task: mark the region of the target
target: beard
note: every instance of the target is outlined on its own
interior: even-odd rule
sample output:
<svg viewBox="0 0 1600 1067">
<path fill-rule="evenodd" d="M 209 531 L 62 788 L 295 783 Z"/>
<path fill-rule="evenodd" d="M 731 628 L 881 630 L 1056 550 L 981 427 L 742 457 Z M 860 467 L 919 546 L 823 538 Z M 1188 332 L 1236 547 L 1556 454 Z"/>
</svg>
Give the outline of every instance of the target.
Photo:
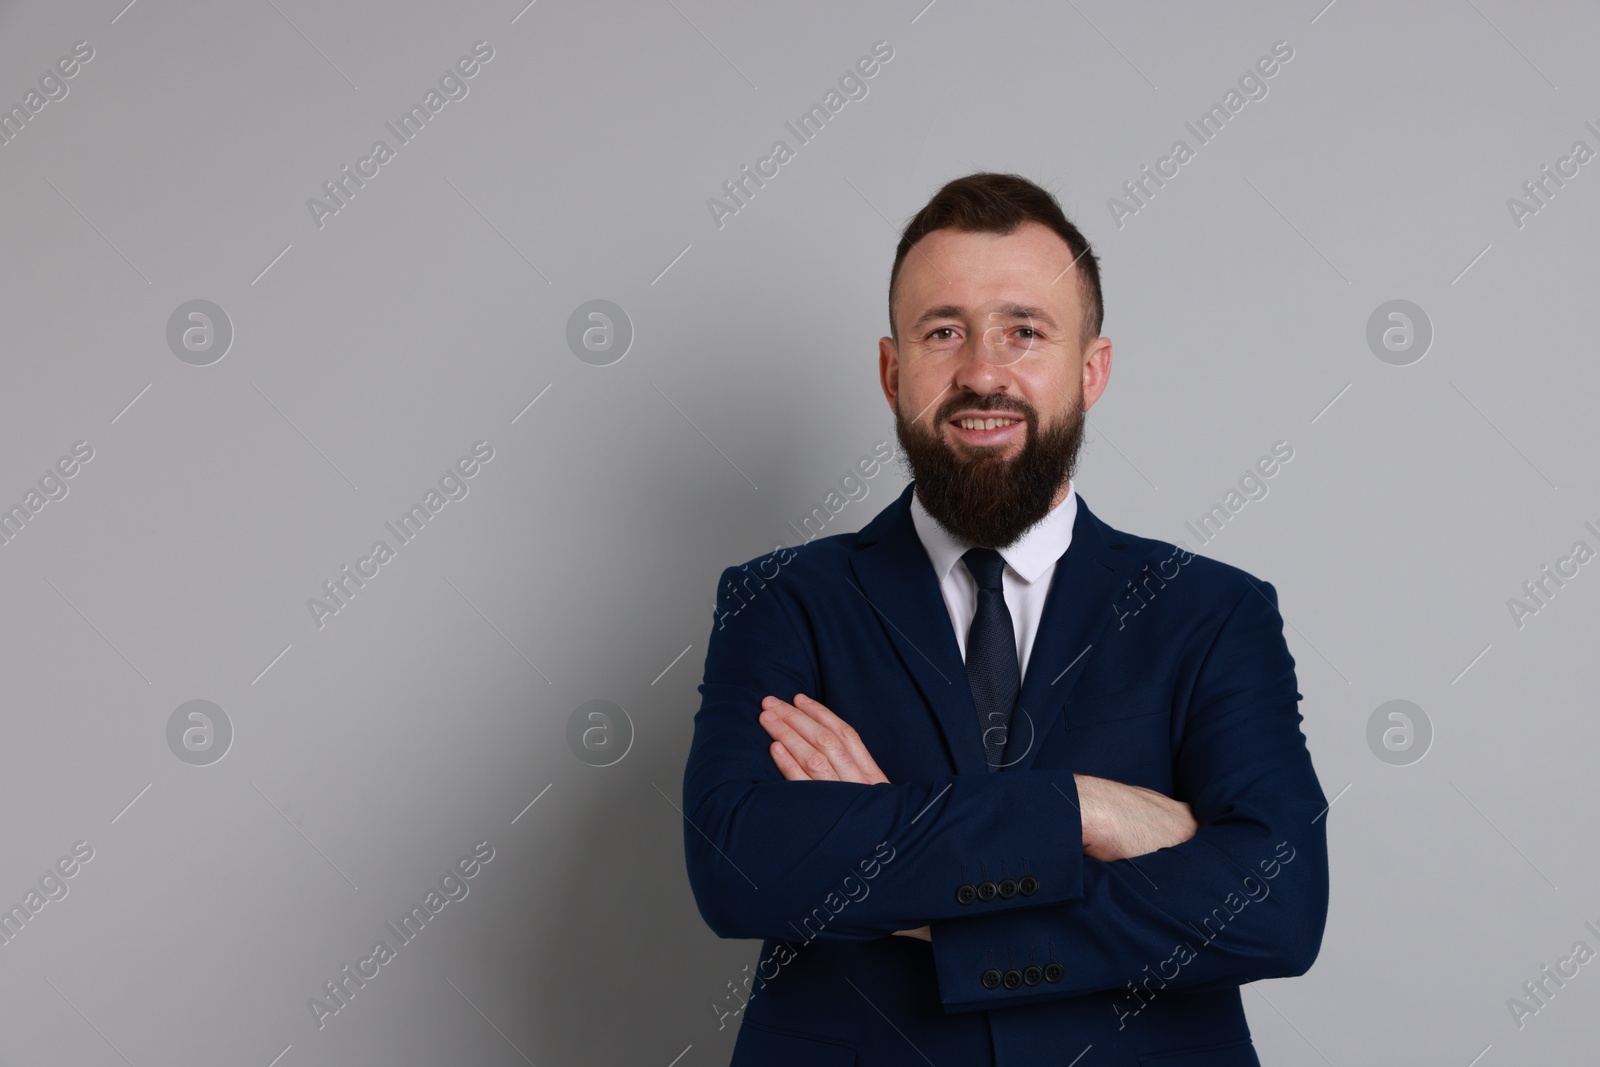
<svg viewBox="0 0 1600 1067">
<path fill-rule="evenodd" d="M 1077 401 L 1056 423 L 1040 431 L 1038 411 L 1026 402 L 999 392 L 977 400 L 954 395 L 942 406 L 931 427 L 906 421 L 896 405 L 896 432 L 917 493 L 928 513 L 954 537 L 975 546 L 998 549 L 1010 546 L 1051 511 L 1057 493 L 1075 472 L 1084 428 L 1083 412 Z M 1025 419 L 1027 430 L 1023 448 L 1011 459 L 980 453 L 960 454 L 939 430 L 960 410 L 980 410 Z"/>
</svg>

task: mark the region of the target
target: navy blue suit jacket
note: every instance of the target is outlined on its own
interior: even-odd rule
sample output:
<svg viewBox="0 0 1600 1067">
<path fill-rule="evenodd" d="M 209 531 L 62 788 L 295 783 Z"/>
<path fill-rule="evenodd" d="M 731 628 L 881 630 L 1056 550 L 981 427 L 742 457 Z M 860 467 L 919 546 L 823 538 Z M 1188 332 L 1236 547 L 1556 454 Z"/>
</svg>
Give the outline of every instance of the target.
<svg viewBox="0 0 1600 1067">
<path fill-rule="evenodd" d="M 702 917 L 719 937 L 763 939 L 760 962 L 744 976 L 735 1067 L 931 1064 L 1066 1065 L 1088 1047 L 1078 1066 L 1228 1067 L 1257 1064 L 1237 987 L 1253 980 L 1305 973 L 1319 950 L 1329 897 L 1323 796 L 1301 731 L 1296 680 L 1272 586 L 1236 568 L 1106 526 L 1080 498 L 1070 547 L 1058 561 L 1014 715 L 1003 771 L 989 772 L 966 672 L 933 569 L 911 520 L 909 487 L 863 529 L 776 552 L 723 572 L 683 788 L 687 873 Z M 760 699 L 805 692 L 854 726 L 890 783 L 786 782 L 768 754 L 769 737 L 758 721 Z M 1201 828 L 1190 841 L 1129 860 L 1105 862 L 1083 855 L 1074 773 L 1145 787 L 1188 802 Z M 932 942 L 891 935 L 928 924 Z"/>
</svg>

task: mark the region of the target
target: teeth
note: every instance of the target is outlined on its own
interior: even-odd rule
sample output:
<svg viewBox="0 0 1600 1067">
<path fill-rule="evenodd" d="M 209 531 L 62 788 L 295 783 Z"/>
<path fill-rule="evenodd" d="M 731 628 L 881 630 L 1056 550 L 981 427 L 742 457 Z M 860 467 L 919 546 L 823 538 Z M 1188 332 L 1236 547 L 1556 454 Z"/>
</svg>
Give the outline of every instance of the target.
<svg viewBox="0 0 1600 1067">
<path fill-rule="evenodd" d="M 960 420 L 961 427 L 970 430 L 988 430 L 1012 425 L 1022 420 L 1007 418 L 991 418 L 985 419 L 965 418 Z"/>
</svg>

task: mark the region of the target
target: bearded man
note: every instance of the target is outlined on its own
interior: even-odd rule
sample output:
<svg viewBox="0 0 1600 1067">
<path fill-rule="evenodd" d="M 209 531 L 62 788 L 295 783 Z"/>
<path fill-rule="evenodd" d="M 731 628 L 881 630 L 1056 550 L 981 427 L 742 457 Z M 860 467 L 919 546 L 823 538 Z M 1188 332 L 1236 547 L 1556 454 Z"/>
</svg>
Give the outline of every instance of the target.
<svg viewBox="0 0 1600 1067">
<path fill-rule="evenodd" d="M 1238 990 L 1247 981 L 1304 974 L 1319 951 L 1328 904 L 1326 805 L 1300 727 L 1296 681 L 1273 586 L 1239 569 L 1109 526 L 1091 512 L 1073 485 L 1085 414 L 1106 390 L 1112 363 L 1096 256 L 1047 191 L 1016 175 L 977 173 L 947 183 L 906 226 L 889 280 L 890 335 L 879 340 L 879 374 L 913 482 L 863 529 L 780 550 L 723 572 L 683 788 L 687 872 L 701 915 L 718 936 L 764 941 L 747 982 L 734 1066 L 939 1064 L 1212 1067 L 1258 1065 Z"/>
</svg>

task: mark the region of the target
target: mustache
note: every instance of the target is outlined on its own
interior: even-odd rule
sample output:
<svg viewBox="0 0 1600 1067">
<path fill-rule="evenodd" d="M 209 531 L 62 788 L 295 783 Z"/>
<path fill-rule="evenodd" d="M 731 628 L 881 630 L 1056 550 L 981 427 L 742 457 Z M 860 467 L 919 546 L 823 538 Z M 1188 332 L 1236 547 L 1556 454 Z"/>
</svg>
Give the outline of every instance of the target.
<svg viewBox="0 0 1600 1067">
<path fill-rule="evenodd" d="M 1036 424 L 1038 419 L 1037 410 L 1025 402 L 1001 393 L 992 393 L 981 398 L 969 399 L 957 396 L 942 404 L 936 422 L 941 424 L 950 421 L 958 411 L 1004 412 L 1021 416 L 1031 424 Z"/>
</svg>

